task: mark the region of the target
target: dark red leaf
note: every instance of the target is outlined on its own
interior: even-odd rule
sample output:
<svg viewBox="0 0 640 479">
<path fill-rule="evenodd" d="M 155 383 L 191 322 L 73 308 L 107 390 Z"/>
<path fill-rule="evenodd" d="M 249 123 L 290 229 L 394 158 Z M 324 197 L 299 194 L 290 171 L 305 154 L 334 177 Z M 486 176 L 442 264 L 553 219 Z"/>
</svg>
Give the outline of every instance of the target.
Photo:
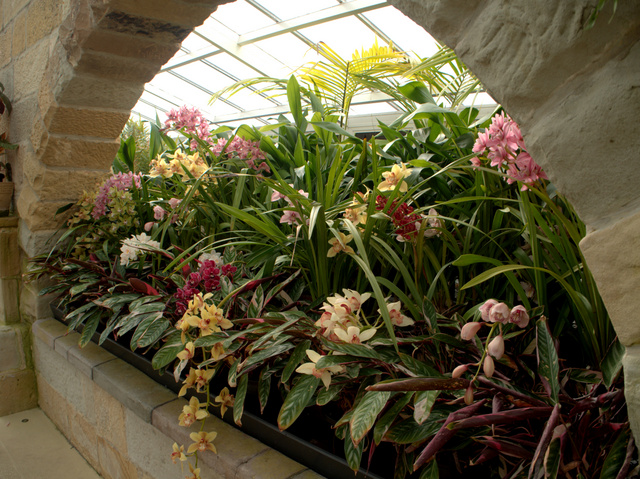
<svg viewBox="0 0 640 479">
<path fill-rule="evenodd" d="M 444 424 L 428 444 L 414 463 L 413 470 L 415 471 L 434 456 L 456 433 L 447 427 L 451 422 L 461 420 L 473 416 L 486 402 L 485 398 L 482 400 L 472 404 L 450 414 Z"/>
<path fill-rule="evenodd" d="M 159 295 L 158 291 L 150 285 L 145 282 L 140 280 L 136 278 L 130 278 L 130 283 L 132 287 L 135 291 L 149 295 Z"/>
</svg>

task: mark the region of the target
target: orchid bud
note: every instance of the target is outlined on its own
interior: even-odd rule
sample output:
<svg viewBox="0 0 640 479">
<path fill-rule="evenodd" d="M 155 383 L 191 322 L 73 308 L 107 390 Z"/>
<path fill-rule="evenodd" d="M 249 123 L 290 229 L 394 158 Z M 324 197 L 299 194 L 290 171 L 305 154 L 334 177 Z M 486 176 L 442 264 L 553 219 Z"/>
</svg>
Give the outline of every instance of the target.
<svg viewBox="0 0 640 479">
<path fill-rule="evenodd" d="M 505 348 L 504 343 L 504 339 L 502 335 L 499 335 L 493 339 L 489 344 L 487 350 L 490 355 L 497 359 L 499 359 L 503 356 Z"/>
<path fill-rule="evenodd" d="M 482 323 L 478 322 L 469 322 L 464 325 L 461 330 L 461 338 L 466 341 L 473 339 L 482 326 Z"/>
<path fill-rule="evenodd" d="M 510 315 L 511 312 L 508 306 L 504 303 L 498 303 L 491 307 L 489 314 L 489 322 L 508 323 Z"/>
<path fill-rule="evenodd" d="M 153 228 L 154 222 L 146 222 L 144 226 L 144 230 L 148 232 Z"/>
<path fill-rule="evenodd" d="M 464 401 L 466 405 L 471 405 L 473 401 L 474 397 L 474 394 L 472 385 L 470 384 L 466 390 L 465 393 L 464 397 Z"/>
<path fill-rule="evenodd" d="M 492 377 L 495 370 L 495 365 L 492 357 L 488 355 L 487 355 L 484 360 L 483 365 L 483 369 L 484 373 L 487 378 L 491 378 Z"/>
<path fill-rule="evenodd" d="M 466 365 L 459 365 L 453 370 L 451 378 L 456 379 L 462 376 L 462 374 L 468 370 L 468 366 Z"/>
<path fill-rule="evenodd" d="M 513 323 L 521 328 L 525 328 L 528 324 L 530 319 L 528 314 L 526 310 L 523 305 L 518 305 L 513 308 L 510 313 L 509 322 Z"/>
<path fill-rule="evenodd" d="M 489 316 L 490 309 L 499 302 L 493 299 L 488 299 L 479 309 L 480 313 L 481 311 L 482 319 L 483 321 L 488 322 L 490 321 Z"/>
</svg>

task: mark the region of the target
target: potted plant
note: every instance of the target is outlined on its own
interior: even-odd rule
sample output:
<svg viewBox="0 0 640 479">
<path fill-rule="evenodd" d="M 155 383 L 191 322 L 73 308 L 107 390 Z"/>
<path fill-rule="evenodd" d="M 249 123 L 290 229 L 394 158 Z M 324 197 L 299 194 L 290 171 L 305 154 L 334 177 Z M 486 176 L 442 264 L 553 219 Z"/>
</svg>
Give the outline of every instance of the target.
<svg viewBox="0 0 640 479">
<path fill-rule="evenodd" d="M 7 140 L 8 124 L 8 120 L 4 120 L 10 115 L 12 109 L 10 100 L 4 93 L 4 86 L 0 82 L 0 176 L 0 216 L 7 215 L 10 209 L 11 201 L 14 189 L 14 184 L 12 180 L 12 176 L 11 165 L 6 158 L 6 149 L 16 149 L 17 145 L 11 143 Z"/>
</svg>

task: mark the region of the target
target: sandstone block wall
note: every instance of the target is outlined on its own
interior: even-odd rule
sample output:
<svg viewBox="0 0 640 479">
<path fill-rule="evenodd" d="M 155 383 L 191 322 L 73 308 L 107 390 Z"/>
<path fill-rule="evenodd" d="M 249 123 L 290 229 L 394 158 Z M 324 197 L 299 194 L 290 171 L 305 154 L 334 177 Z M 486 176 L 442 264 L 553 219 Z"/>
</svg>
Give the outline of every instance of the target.
<svg viewBox="0 0 640 479">
<path fill-rule="evenodd" d="M 172 463 L 170 456 L 174 442 L 188 446 L 191 442 L 189 433 L 199 431 L 199 423 L 187 429 L 178 425 L 178 417 L 187 402 L 138 371 L 93 343 L 82 349 L 77 346 L 79 337 L 77 333 L 66 334 L 66 327 L 57 320 L 38 320 L 33 326 L 34 355 L 39 393 L 39 405 L 91 465 L 106 479 L 134 478 L 141 479 L 173 479 L 186 475 L 180 473 L 180 466 Z M 207 419 L 206 429 L 219 432 L 216 441 L 217 455 L 209 452 L 200 455 L 201 476 L 210 479 L 323 479 L 319 475 L 213 416 Z M 0 329 L 0 351 L 2 347 L 3 337 Z"/>
</svg>

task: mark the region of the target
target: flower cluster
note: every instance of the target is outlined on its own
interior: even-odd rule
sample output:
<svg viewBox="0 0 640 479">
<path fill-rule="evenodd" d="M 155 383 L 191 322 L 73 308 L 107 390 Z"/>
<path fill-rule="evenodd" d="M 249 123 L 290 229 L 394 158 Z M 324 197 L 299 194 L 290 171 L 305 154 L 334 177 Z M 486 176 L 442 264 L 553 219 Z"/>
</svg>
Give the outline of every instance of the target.
<svg viewBox="0 0 640 479">
<path fill-rule="evenodd" d="M 398 199 L 392 201 L 389 211 L 391 211 L 391 219 L 396 229 L 396 239 L 401 242 L 406 241 L 410 242 L 415 241 L 422 226 L 422 222 L 426 219 L 428 227 L 424 231 L 424 236 L 428 238 L 440 235 L 442 224 L 441 220 L 437 218 L 437 213 L 435 209 L 430 208 L 428 217 L 414 212 L 414 208 L 405 202 L 398 205 Z M 378 195 L 376 199 L 376 210 L 381 211 L 385 209 L 388 201 L 386 197 Z"/>
<path fill-rule="evenodd" d="M 220 289 L 220 280 L 221 276 L 225 276 L 232 280 L 234 273 L 238 270 L 235 266 L 228 264 L 221 264 L 221 261 L 217 262 L 212 259 L 201 259 L 198 271 L 190 273 L 187 279 L 185 286 L 177 291 L 174 296 L 176 300 L 176 314 L 183 316 L 187 310 L 189 303 L 193 298 L 197 294 L 202 290 L 206 293 L 211 293 Z"/>
<path fill-rule="evenodd" d="M 492 118 L 492 123 L 488 130 L 479 134 L 472 151 L 479 155 L 485 155 L 490 161 L 490 165 L 501 169 L 506 168 L 508 175 L 507 181 L 510 185 L 516 181 L 523 183 L 522 190 L 524 190 L 541 179 L 548 179 L 546 174 L 527 152 L 519 126 L 509 116 L 505 116 L 504 112 Z M 481 166 L 481 160 L 477 157 L 473 157 L 471 161 L 474 166 Z"/>
<path fill-rule="evenodd" d="M 181 175 L 183 179 L 188 179 L 190 175 L 197 178 L 204 174 L 209 168 L 204 159 L 200 157 L 198 152 L 188 156 L 184 151 L 178 149 L 173 154 L 167 155 L 169 160 L 159 157 L 151 161 L 149 175 L 152 177 L 160 177 L 169 178 L 176 174 Z"/>
<path fill-rule="evenodd" d="M 528 324 L 530 319 L 526 309 L 521 304 L 511 308 L 504 303 L 491 299 L 485 302 L 479 309 L 481 315 L 482 321 L 474 321 L 466 323 L 461 329 L 461 339 L 468 341 L 472 340 L 483 326 L 491 324 L 491 331 L 487 339 L 486 350 L 482 362 L 482 366 L 485 376 L 492 377 L 495 370 L 494 358 L 497 360 L 501 359 L 505 351 L 504 335 L 502 331 L 503 325 L 510 324 L 514 324 L 521 328 L 525 328 Z M 469 365 L 461 365 L 454 369 L 452 373 L 452 378 L 460 377 L 464 372 L 468 370 Z M 497 336 L 491 339 L 491 334 L 498 326 L 499 332 Z"/>
<path fill-rule="evenodd" d="M 234 154 L 240 159 L 246 160 L 247 166 L 252 169 L 259 171 L 263 170 L 270 174 L 270 168 L 263 160 L 257 167 L 255 163 L 257 161 L 266 159 L 264 152 L 259 149 L 259 143 L 244 139 L 240 137 L 236 136 L 230 142 L 226 139 L 219 139 L 216 144 L 212 146 L 211 150 L 214 155 L 219 156 L 224 153 L 230 156 Z"/>
<path fill-rule="evenodd" d="M 107 208 L 116 196 L 115 191 L 127 191 L 135 185 L 135 187 L 140 188 L 141 184 L 141 175 L 129 172 L 127 173 L 119 173 L 108 178 L 100 187 L 94 201 L 94 206 L 91 214 L 94 219 L 99 219 L 107 213 Z"/>
<path fill-rule="evenodd" d="M 142 234 L 132 236 L 131 238 L 123 240 L 121 249 L 120 262 L 123 266 L 128 266 L 129 262 L 137 260 L 139 254 L 149 251 L 157 250 L 161 248 L 160 243 L 151 239 L 146 233 L 140 233 Z"/>
<path fill-rule="evenodd" d="M 358 344 L 368 340 L 375 335 L 377 329 L 373 328 L 365 329 L 366 321 L 361 308 L 363 303 L 371 297 L 371 293 L 360 294 L 354 290 L 343 289 L 344 296 L 336 295 L 327 298 L 327 302 L 323 303 L 322 309 L 325 311 L 318 320 L 315 325 L 321 329 L 324 336 L 334 341 L 339 341 Z"/>
<path fill-rule="evenodd" d="M 173 109 L 167 114 L 167 119 L 165 122 L 165 128 L 168 129 L 182 130 L 186 133 L 191 134 L 206 142 L 210 142 L 209 123 L 198 109 L 194 107 L 190 108 L 186 106 L 182 106 L 179 110 Z M 197 142 L 194 138 L 191 143 L 192 150 L 198 147 Z"/>
</svg>

